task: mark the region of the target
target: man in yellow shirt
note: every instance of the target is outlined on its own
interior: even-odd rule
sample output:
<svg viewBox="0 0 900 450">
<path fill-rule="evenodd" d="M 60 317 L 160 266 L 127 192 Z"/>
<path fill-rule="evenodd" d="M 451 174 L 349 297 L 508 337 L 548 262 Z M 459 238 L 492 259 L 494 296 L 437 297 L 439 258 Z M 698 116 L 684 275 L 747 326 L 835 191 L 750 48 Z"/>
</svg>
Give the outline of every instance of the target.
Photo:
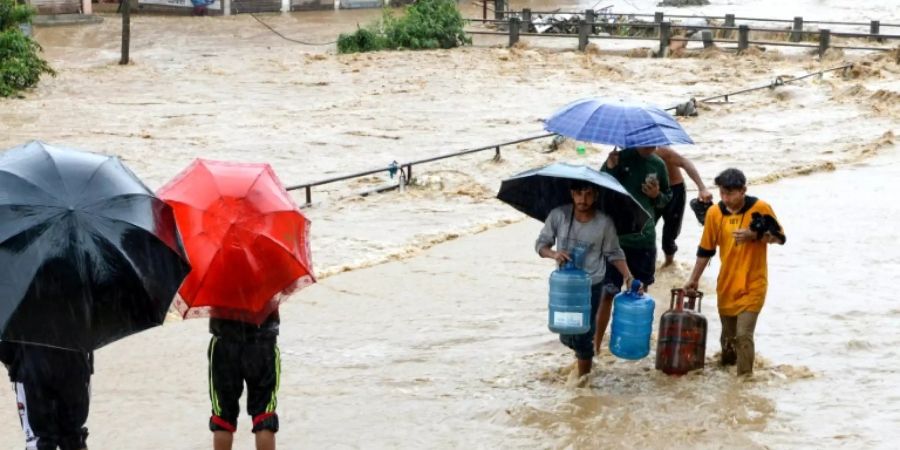
<svg viewBox="0 0 900 450">
<path fill-rule="evenodd" d="M 760 199 L 746 195 L 746 178 L 740 170 L 731 168 L 724 171 L 715 178 L 715 184 L 719 189 L 721 201 L 707 212 L 695 266 L 689 279 L 684 288 L 689 291 L 697 289 L 699 280 L 711 257 L 715 255 L 717 246 L 720 252 L 721 266 L 717 281 L 718 308 L 722 326 L 721 341 L 721 365 L 737 364 L 737 375 L 752 374 L 755 351 L 753 338 L 757 317 L 764 304 L 767 288 L 767 247 L 769 243 L 784 244 L 786 239 L 770 205 Z"/>
</svg>

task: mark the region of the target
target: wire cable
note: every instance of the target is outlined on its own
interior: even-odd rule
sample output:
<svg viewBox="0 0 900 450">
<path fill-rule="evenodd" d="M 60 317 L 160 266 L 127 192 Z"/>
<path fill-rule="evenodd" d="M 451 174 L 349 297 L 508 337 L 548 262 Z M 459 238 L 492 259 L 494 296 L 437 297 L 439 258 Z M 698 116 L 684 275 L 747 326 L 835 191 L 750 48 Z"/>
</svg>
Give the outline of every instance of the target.
<svg viewBox="0 0 900 450">
<path fill-rule="evenodd" d="M 723 97 L 727 103 L 730 97 L 735 95 L 742 94 L 765 89 L 773 89 L 779 86 L 798 81 L 803 79 L 833 71 L 841 70 L 845 70 L 852 67 L 851 63 L 840 66 L 813 72 L 800 76 L 786 79 L 782 76 L 776 77 L 774 81 L 766 85 L 755 87 L 718 95 L 701 99 L 693 99 L 689 100 L 699 103 L 706 103 Z M 671 110 L 676 109 L 679 105 L 675 105 L 664 110 Z"/>
<path fill-rule="evenodd" d="M 261 24 L 280 37 L 288 41 L 299 44 L 313 46 L 322 46 L 335 44 L 338 40 L 321 43 L 313 43 L 287 37 L 282 34 L 264 22 L 255 15 L 251 13 L 250 15 Z"/>
</svg>

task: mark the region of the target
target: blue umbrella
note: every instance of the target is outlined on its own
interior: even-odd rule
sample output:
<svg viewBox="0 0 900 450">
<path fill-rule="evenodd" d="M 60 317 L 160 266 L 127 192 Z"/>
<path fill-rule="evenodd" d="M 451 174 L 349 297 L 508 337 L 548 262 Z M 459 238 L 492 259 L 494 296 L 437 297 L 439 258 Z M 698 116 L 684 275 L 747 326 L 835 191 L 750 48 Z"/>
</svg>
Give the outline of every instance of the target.
<svg viewBox="0 0 900 450">
<path fill-rule="evenodd" d="M 523 172 L 502 182 L 497 198 L 529 216 L 541 221 L 545 221 L 551 210 L 559 206 L 573 203 L 569 187 L 572 179 L 590 182 L 599 188 L 600 195 L 597 201 L 597 208 L 611 217 L 619 234 L 627 234 L 639 232 L 651 217 L 615 178 L 606 173 L 599 172 L 589 167 L 562 163 L 554 163 L 544 167 Z"/>
<path fill-rule="evenodd" d="M 612 145 L 622 148 L 654 147 L 676 144 L 693 144 L 692 140 L 673 117 L 658 107 L 641 103 L 619 100 L 595 98 L 587 98 L 573 102 L 557 111 L 545 123 L 546 130 L 577 140 Z"/>
</svg>

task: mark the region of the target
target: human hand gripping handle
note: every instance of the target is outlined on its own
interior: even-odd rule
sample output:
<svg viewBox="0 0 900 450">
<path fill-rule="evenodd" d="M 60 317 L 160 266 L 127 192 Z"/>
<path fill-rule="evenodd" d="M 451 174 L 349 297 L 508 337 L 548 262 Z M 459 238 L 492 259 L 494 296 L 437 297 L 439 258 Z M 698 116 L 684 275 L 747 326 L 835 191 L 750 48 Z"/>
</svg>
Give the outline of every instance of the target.
<svg viewBox="0 0 900 450">
<path fill-rule="evenodd" d="M 559 266 L 562 266 L 572 260 L 568 252 L 562 251 L 555 251 L 553 257 L 556 261 Z"/>
<path fill-rule="evenodd" d="M 691 294 L 696 293 L 698 288 L 698 281 L 694 279 L 690 279 L 684 284 L 683 288 L 686 293 Z"/>
<path fill-rule="evenodd" d="M 558 266 L 563 266 L 567 262 L 571 260 L 571 258 L 567 252 L 563 251 L 555 251 L 548 248 L 543 248 L 541 252 L 541 256 L 545 258 L 549 258 L 555 260 Z"/>
</svg>

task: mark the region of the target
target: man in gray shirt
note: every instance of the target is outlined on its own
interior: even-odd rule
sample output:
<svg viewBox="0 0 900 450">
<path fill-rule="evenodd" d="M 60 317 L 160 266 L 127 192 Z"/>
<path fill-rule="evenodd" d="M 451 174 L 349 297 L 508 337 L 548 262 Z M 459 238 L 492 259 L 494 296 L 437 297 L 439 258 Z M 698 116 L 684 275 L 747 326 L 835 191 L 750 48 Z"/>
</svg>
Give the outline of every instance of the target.
<svg viewBox="0 0 900 450">
<path fill-rule="evenodd" d="M 560 335 L 560 342 L 575 351 L 578 377 L 590 373 L 595 350 L 601 341 L 610 317 L 612 302 L 608 297 L 601 305 L 600 299 L 603 293 L 603 282 L 607 261 L 618 270 L 629 286 L 633 278 L 627 266 L 624 253 L 619 245 L 617 232 L 611 219 L 596 208 L 595 203 L 599 196 L 599 189 L 590 182 L 573 180 L 570 187 L 573 203 L 555 208 L 549 214 L 535 244 L 536 251 L 541 257 L 553 259 L 560 265 L 570 260 L 571 250 L 577 246 L 586 248 L 581 269 L 588 273 L 592 279 L 591 298 L 591 330 L 586 333 L 578 335 Z M 556 250 L 550 249 L 555 245 Z"/>
</svg>

